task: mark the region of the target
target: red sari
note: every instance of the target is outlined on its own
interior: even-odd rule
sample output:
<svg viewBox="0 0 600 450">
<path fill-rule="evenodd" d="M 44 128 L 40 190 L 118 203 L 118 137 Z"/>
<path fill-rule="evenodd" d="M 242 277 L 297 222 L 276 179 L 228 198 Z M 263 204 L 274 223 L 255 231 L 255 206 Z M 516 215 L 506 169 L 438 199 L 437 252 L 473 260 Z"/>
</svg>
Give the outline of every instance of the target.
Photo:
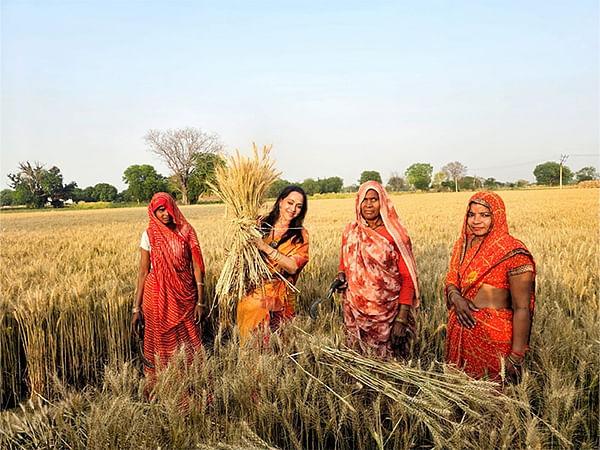
<svg viewBox="0 0 600 450">
<path fill-rule="evenodd" d="M 468 202 L 486 206 L 492 213 L 493 218 L 490 232 L 478 246 L 467 249 L 467 245 L 472 235 L 467 225 L 468 206 L 463 225 L 461 236 L 455 244 L 446 281 L 446 290 L 452 285 L 457 287 L 464 298 L 473 301 L 480 288 L 485 284 L 499 288 L 509 290 L 509 276 L 531 271 L 535 282 L 535 264 L 532 256 L 523 243 L 509 234 L 504 203 L 498 195 L 492 192 L 485 191 L 474 194 Z M 480 378 L 486 375 L 495 380 L 500 380 L 502 360 L 508 356 L 512 348 L 512 309 L 479 308 L 479 311 L 470 311 L 477 323 L 473 329 L 464 328 L 458 321 L 452 307 L 449 312 L 445 360 L 462 368 L 472 377 Z M 532 318 L 535 299 L 535 287 L 531 293 L 530 312 Z"/>
<path fill-rule="evenodd" d="M 189 363 L 192 359 L 194 352 L 199 352 L 201 347 L 201 329 L 195 324 L 194 311 L 197 299 L 197 287 L 193 272 L 192 257 L 196 262 L 204 274 L 204 265 L 198 239 L 194 229 L 186 220 L 170 195 L 160 192 L 154 195 L 148 207 L 149 223 L 147 232 L 151 248 L 151 270 L 145 280 L 142 306 L 145 321 L 144 348 L 145 357 L 158 368 L 166 366 L 174 352 L 183 346 Z M 176 229 L 172 230 L 157 219 L 154 213 L 160 206 L 165 206 L 176 225 Z M 145 366 L 146 373 L 154 377 L 155 370 Z"/>
<path fill-rule="evenodd" d="M 370 348 L 383 358 L 394 356 L 409 356 L 397 354 L 397 349 L 392 348 L 390 334 L 401 303 L 411 304 L 411 313 L 409 317 L 409 325 L 413 332 L 416 331 L 414 316 L 419 303 L 417 272 L 410 239 L 395 210 L 392 203 L 383 187 L 378 182 L 370 181 L 361 185 L 356 200 L 356 220 L 346 226 L 342 240 L 342 253 L 340 269 L 345 271 L 348 287 L 344 293 L 343 308 L 347 342 L 350 347 L 358 346 L 364 350 Z M 372 189 L 379 194 L 380 212 L 385 227 L 378 231 L 370 229 L 361 214 L 360 207 L 367 191 Z"/>
</svg>

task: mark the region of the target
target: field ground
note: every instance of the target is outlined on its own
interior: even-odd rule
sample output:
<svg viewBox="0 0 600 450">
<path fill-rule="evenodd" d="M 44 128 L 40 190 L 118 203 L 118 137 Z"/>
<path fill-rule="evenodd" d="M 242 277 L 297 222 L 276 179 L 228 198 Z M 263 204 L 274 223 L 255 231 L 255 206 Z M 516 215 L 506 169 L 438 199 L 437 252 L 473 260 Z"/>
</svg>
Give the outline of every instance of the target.
<svg viewBox="0 0 600 450">
<path fill-rule="evenodd" d="M 310 200 L 305 224 L 310 234 L 310 262 L 299 278 L 298 316 L 293 325 L 312 334 L 310 340 L 294 327 L 287 329 L 283 339 L 274 338 L 271 350 L 260 352 L 255 348 L 239 349 L 235 335 L 222 334 L 214 317 L 206 325 L 207 342 L 214 340 L 199 369 L 184 379 L 194 386 L 187 415 L 182 415 L 172 392 L 178 372 L 167 374 L 151 402 L 146 400 L 129 323 L 137 274 L 140 236 L 147 224 L 147 210 L 140 208 L 5 214 L 1 215 L 1 301 L 0 317 L 1 401 L 4 408 L 23 402 L 22 408 L 5 410 L 0 416 L 0 446 L 83 448 L 132 447 L 263 448 L 268 446 L 290 448 L 394 448 L 443 446 L 473 448 L 514 447 L 561 447 L 596 448 L 598 444 L 600 348 L 598 189 L 503 191 L 511 232 L 528 246 L 537 262 L 537 303 L 525 377 L 520 386 L 503 390 L 521 406 L 509 406 L 476 425 L 447 429 L 443 439 L 425 425 L 425 420 L 324 362 L 319 342 L 338 348 L 343 334 L 338 304 L 323 306 L 322 316 L 314 323 L 305 315 L 312 301 L 325 293 L 338 267 L 342 228 L 354 216 L 354 198 Z M 431 193 L 393 196 L 396 208 L 412 238 L 419 271 L 422 304 L 413 364 L 424 367 L 443 359 L 446 317 L 442 291 L 451 248 L 458 235 L 470 193 Z M 227 228 L 223 205 L 182 206 L 182 211 L 198 232 L 207 268 L 207 288 L 210 299 L 225 255 Z"/>
</svg>

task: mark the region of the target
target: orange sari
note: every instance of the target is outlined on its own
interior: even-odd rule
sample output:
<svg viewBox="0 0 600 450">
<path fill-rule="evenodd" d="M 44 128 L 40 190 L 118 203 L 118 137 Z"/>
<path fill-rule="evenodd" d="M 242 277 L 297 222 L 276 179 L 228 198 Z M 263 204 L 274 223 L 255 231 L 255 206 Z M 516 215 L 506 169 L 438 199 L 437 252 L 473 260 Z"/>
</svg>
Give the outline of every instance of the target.
<svg viewBox="0 0 600 450">
<path fill-rule="evenodd" d="M 535 282 L 535 264 L 532 256 L 523 243 L 509 234 L 504 203 L 498 195 L 492 192 L 486 191 L 473 194 L 468 204 L 475 203 L 485 206 L 492 212 L 493 218 L 490 232 L 479 246 L 467 249 L 467 244 L 472 236 L 467 225 L 467 215 L 465 214 L 461 236 L 455 244 L 446 281 L 446 291 L 450 285 L 456 286 L 464 298 L 473 301 L 480 288 L 485 284 L 499 288 L 509 290 L 509 276 L 531 271 Z M 512 309 L 502 309 L 482 308 L 471 312 L 477 324 L 473 329 L 464 328 L 458 321 L 452 306 L 449 312 L 445 360 L 462 368 L 470 376 L 480 378 L 486 376 L 499 381 L 502 361 L 512 350 Z M 533 318 L 535 295 L 535 286 L 533 287 L 530 304 L 530 313 Z"/>
<path fill-rule="evenodd" d="M 281 323 L 292 319 L 295 315 L 295 292 L 277 275 L 273 275 L 272 279 L 266 280 L 262 286 L 251 291 L 240 300 L 237 307 L 237 321 L 242 341 L 250 336 L 254 330 L 261 329 L 264 333 L 268 330 L 276 331 Z M 283 255 L 294 258 L 299 270 L 293 275 L 287 273 L 274 261 L 267 256 L 265 256 L 272 273 L 278 273 L 286 279 L 290 284 L 295 285 L 302 269 L 308 263 L 308 253 L 309 245 L 308 232 L 303 228 L 302 235 L 304 242 L 293 243 L 292 238 L 280 244 L 276 249 Z M 267 244 L 271 244 L 272 238 L 268 236 L 263 239 Z"/>
<path fill-rule="evenodd" d="M 417 272 L 410 239 L 395 210 L 392 203 L 383 187 L 378 182 L 370 181 L 360 186 L 356 201 L 356 220 L 348 224 L 343 232 L 342 259 L 348 285 L 344 293 L 343 306 L 344 320 L 348 345 L 366 350 L 370 348 L 383 358 L 394 356 L 408 357 L 393 349 L 390 340 L 390 333 L 398 313 L 400 293 L 408 282 L 413 286 L 408 304 L 412 304 L 408 322 L 414 334 L 416 330 L 414 318 L 419 303 Z M 380 212 L 385 228 L 379 232 L 369 228 L 360 211 L 360 206 L 367 192 L 372 189 L 379 193 Z M 399 266 L 405 268 L 404 275 L 399 271 Z M 399 259 L 404 263 L 399 265 Z"/>
</svg>

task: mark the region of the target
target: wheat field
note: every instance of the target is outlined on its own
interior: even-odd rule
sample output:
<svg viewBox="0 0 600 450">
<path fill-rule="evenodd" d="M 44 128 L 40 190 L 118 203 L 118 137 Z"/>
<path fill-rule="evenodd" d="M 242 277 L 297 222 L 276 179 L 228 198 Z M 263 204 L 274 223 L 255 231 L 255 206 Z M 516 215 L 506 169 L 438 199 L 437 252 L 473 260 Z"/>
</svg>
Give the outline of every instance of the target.
<svg viewBox="0 0 600 450">
<path fill-rule="evenodd" d="M 339 300 L 322 306 L 320 318 L 313 323 L 306 315 L 311 302 L 325 294 L 338 266 L 343 226 L 354 216 L 354 198 L 310 199 L 305 225 L 310 234 L 310 261 L 299 278 L 298 317 L 263 350 L 251 345 L 240 349 L 235 331 L 221 329 L 215 316 L 205 324 L 206 351 L 188 371 L 164 371 L 152 398 L 148 401 L 129 324 L 137 275 L 140 237 L 148 223 L 146 208 L 18 213 L 1 215 L 0 391 L 3 411 L 0 415 L 0 447 L 5 448 L 423 448 L 597 448 L 599 413 L 599 260 L 598 189 L 500 191 L 505 202 L 510 229 L 532 251 L 537 263 L 537 302 L 527 363 L 522 384 L 502 390 L 506 403 L 480 401 L 474 393 L 465 392 L 472 416 L 458 410 L 446 412 L 459 426 L 428 427 L 428 417 L 370 388 L 330 358 L 325 348 L 341 348 L 343 337 Z M 412 367 L 434 369 L 444 356 L 446 313 L 442 290 L 452 246 L 459 232 L 470 192 L 393 195 L 394 204 L 413 241 L 422 295 Z M 214 296 L 216 280 L 226 256 L 227 228 L 223 205 L 181 207 L 188 221 L 197 229 L 207 268 L 206 287 L 209 299 Z M 421 393 L 404 384 L 390 384 L 399 394 L 416 403 Z M 184 414 L 178 401 L 184 394 L 190 402 Z"/>
</svg>

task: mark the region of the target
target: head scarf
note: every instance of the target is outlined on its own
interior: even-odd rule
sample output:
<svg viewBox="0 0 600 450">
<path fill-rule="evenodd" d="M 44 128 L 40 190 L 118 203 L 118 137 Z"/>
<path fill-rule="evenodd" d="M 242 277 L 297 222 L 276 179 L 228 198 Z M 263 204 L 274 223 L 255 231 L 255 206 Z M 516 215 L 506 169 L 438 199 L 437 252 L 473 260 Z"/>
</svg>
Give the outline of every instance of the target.
<svg viewBox="0 0 600 450">
<path fill-rule="evenodd" d="M 156 253 L 155 249 L 164 253 L 167 259 L 173 259 L 173 251 L 171 246 L 164 244 L 181 237 L 188 244 L 194 259 L 198 264 L 204 274 L 204 265 L 201 251 L 198 239 L 195 230 L 187 221 L 177 206 L 174 200 L 168 193 L 162 192 L 157 192 L 152 198 L 148 206 L 149 224 L 147 232 L 153 253 Z M 155 214 L 156 210 L 164 206 L 168 212 L 176 225 L 176 230 L 174 231 L 160 221 Z"/>
<path fill-rule="evenodd" d="M 457 285 L 463 295 L 474 289 L 478 289 L 484 281 L 485 276 L 491 272 L 494 267 L 516 255 L 523 254 L 533 258 L 531 254 L 523 243 L 509 234 L 505 204 L 499 195 L 490 191 L 482 191 L 474 194 L 469 200 L 463 223 L 461 234 L 455 245 L 446 282 L 446 288 L 451 284 Z M 484 206 L 492 212 L 492 221 L 489 232 L 484 238 L 479 247 L 469 261 L 465 261 L 466 257 L 468 244 L 473 235 L 467 224 L 467 220 L 470 207 L 474 203 Z M 533 292 L 530 307 L 530 313 L 533 314 L 535 296 Z"/>
<path fill-rule="evenodd" d="M 415 259 L 413 253 L 411 240 L 406 229 L 402 223 L 386 191 L 381 184 L 375 181 L 367 181 L 361 185 L 357 194 L 355 207 L 356 211 L 356 224 L 363 229 L 368 227 L 366 220 L 362 217 L 361 208 L 361 204 L 369 190 L 373 190 L 377 192 L 379 197 L 380 213 L 385 227 L 394 240 L 400 252 L 400 255 L 408 269 L 415 289 L 415 298 L 414 307 L 418 306 L 419 300 L 418 278 Z"/>
</svg>

